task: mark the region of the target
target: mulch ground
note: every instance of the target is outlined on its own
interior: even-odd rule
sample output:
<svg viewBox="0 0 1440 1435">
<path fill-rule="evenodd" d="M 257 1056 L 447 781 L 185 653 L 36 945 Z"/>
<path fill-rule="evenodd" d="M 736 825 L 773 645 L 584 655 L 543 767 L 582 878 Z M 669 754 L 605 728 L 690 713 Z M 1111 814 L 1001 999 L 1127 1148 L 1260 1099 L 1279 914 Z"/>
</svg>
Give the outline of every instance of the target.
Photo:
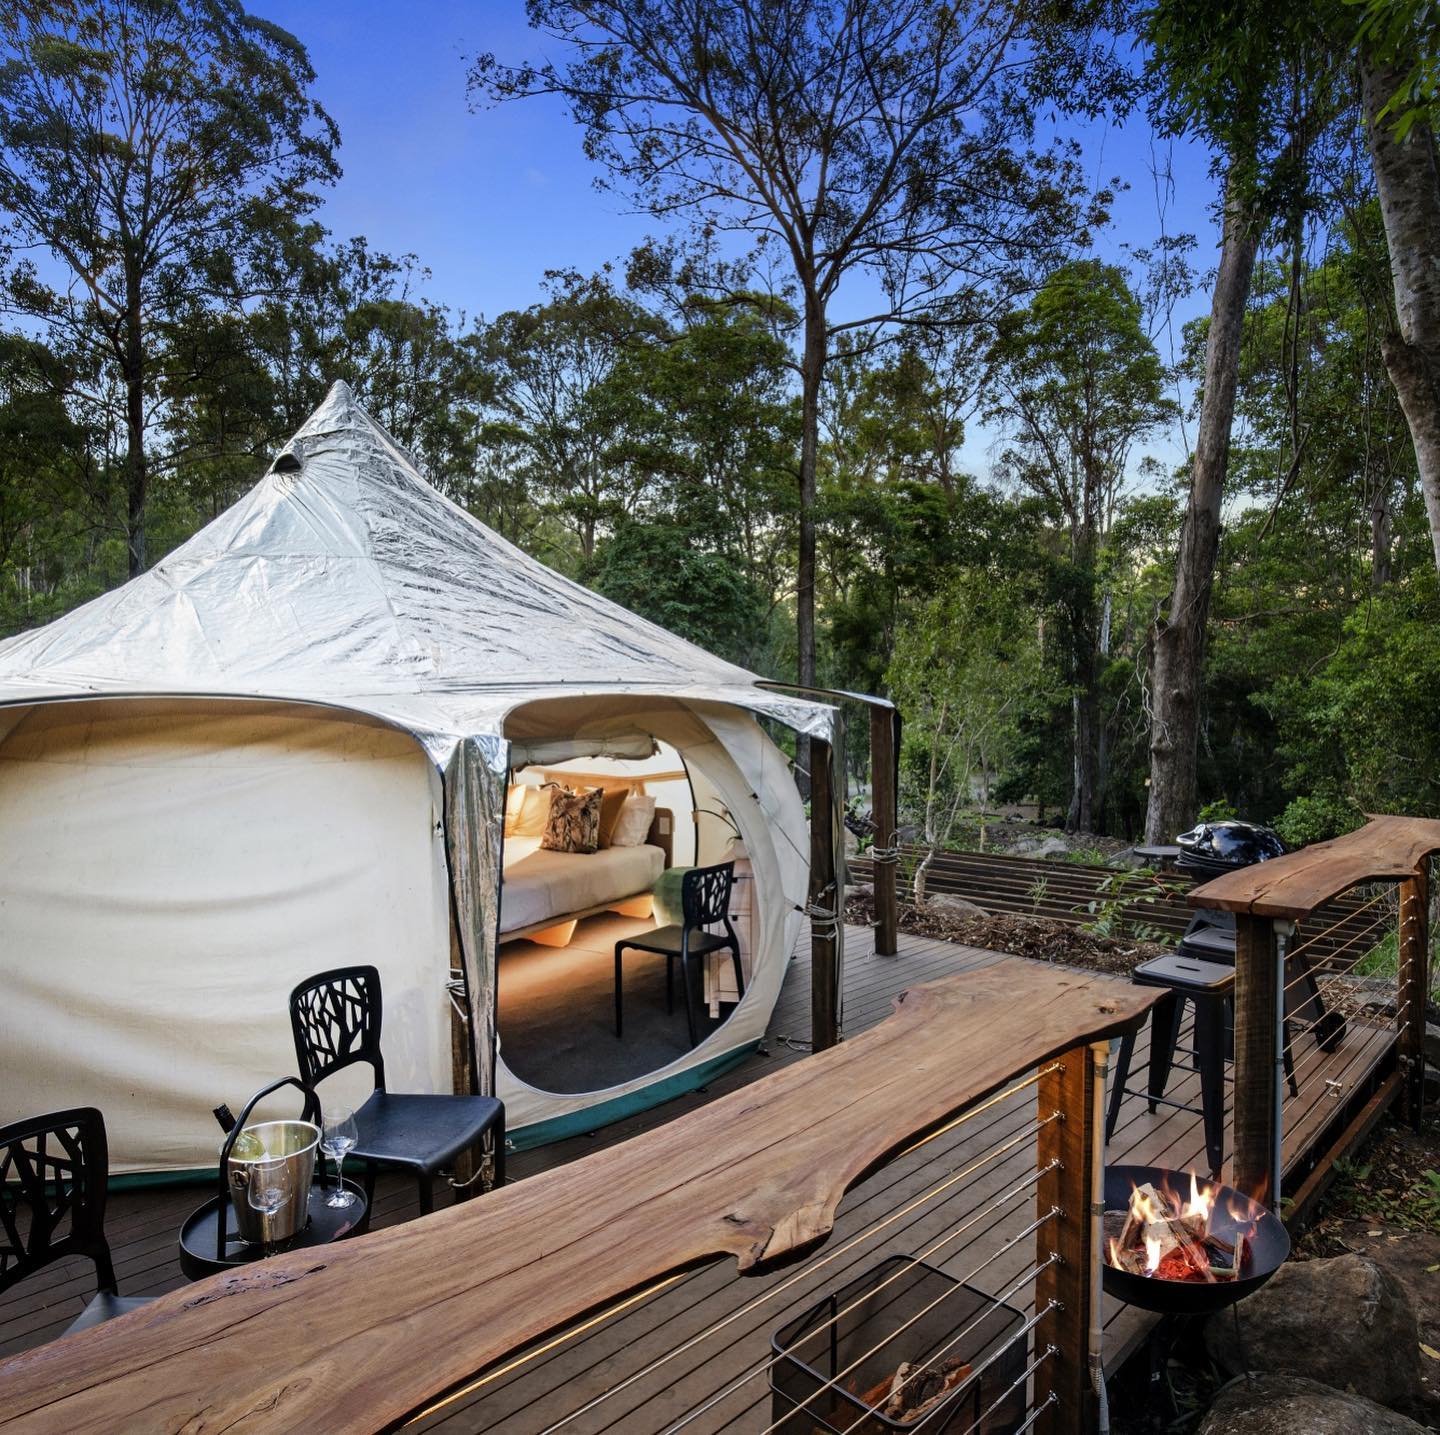
<svg viewBox="0 0 1440 1435">
<path fill-rule="evenodd" d="M 1013 914 L 972 915 L 964 916 L 902 904 L 898 921 L 902 932 L 1115 975 L 1128 976 L 1137 964 L 1166 954 L 1170 949 L 1152 942 L 1096 934 L 1057 919 Z M 873 898 L 866 892 L 848 898 L 845 919 L 853 925 L 869 925 L 874 919 Z"/>
</svg>

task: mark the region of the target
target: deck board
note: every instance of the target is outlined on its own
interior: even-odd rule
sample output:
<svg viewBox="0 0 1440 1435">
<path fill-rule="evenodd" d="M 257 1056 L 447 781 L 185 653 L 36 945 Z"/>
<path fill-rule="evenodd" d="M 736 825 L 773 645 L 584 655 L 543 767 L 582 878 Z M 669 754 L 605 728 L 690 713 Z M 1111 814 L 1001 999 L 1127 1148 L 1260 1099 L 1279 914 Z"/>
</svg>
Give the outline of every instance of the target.
<svg viewBox="0 0 1440 1435">
<path fill-rule="evenodd" d="M 535 1435 L 727 1316 L 728 1326 L 563 1427 L 568 1432 L 659 1432 L 684 1419 L 686 1431 L 759 1435 L 769 1423 L 769 1396 L 763 1372 L 726 1395 L 728 1387 L 765 1361 L 772 1331 L 820 1296 L 894 1253 L 913 1254 L 973 1219 L 1034 1170 L 1033 1137 L 958 1184 L 941 1200 L 915 1205 L 920 1194 L 1030 1126 L 1035 1116 L 1034 1093 L 1027 1089 L 868 1176 L 845 1197 L 831 1238 L 810 1263 L 757 1277 L 738 1277 L 733 1260 L 712 1261 L 547 1353 L 415 1420 L 414 1429 Z M 762 1048 L 705 1088 L 591 1134 L 511 1156 L 510 1177 L 520 1179 L 625 1139 L 804 1057 L 809 1024 L 809 971 L 802 955 L 791 967 Z M 885 1018 L 900 990 L 941 975 L 989 965 L 996 954 L 903 934 L 898 957 L 876 956 L 868 930 L 848 930 L 844 1028 L 851 1036 Z M 106 1223 L 125 1294 L 149 1294 L 179 1285 L 173 1241 L 181 1218 L 204 1197 L 200 1188 L 117 1192 Z M 1286 1164 L 1290 1165 L 1338 1109 L 1325 1079 L 1358 1085 L 1387 1057 L 1394 1033 L 1353 1023 L 1342 1050 L 1325 1056 L 1306 1039 L 1298 1055 L 1303 1099 L 1287 1107 Z M 63 1330 L 92 1288 L 86 1262 L 66 1262 L 0 1296 L 0 1355 L 31 1347 Z M 972 1283 L 995 1295 L 1034 1264 L 1033 1238 L 993 1260 L 1003 1241 L 1035 1217 L 1034 1201 L 1027 1191 L 997 1219 L 984 1218 L 930 1258 L 957 1277 L 991 1261 Z M 1163 1107 L 1152 1117 L 1140 1097 L 1125 1100 L 1108 1160 L 1186 1167 L 1204 1159 L 1200 1116 Z M 1110 1369 L 1133 1350 L 1149 1328 L 1150 1317 L 1107 1301 L 1106 1354 Z M 414 1216 L 413 1185 L 389 1178 L 377 1192 L 376 1225 L 389 1225 Z M 905 1211 L 877 1239 L 847 1251 L 846 1242 L 875 1221 Z M 1198 1077 L 1177 1070 L 1166 1094 L 1198 1102 Z M 1130 1085 L 1143 1083 L 1149 1030 L 1137 1042 Z M 737 1316 L 755 1297 L 776 1288 L 781 1293 Z"/>
</svg>

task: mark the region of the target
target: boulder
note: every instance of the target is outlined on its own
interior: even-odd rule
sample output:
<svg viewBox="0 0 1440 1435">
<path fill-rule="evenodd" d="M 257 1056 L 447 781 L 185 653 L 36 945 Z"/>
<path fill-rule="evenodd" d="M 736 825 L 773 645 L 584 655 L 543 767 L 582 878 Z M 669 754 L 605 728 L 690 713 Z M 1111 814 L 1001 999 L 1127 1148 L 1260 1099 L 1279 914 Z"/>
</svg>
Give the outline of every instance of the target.
<svg viewBox="0 0 1440 1435">
<path fill-rule="evenodd" d="M 933 913 L 957 919 L 989 916 L 988 912 L 976 904 L 956 894 L 942 893 L 928 897 L 925 904 L 926 908 Z"/>
<path fill-rule="evenodd" d="M 1415 1311 L 1402 1285 L 1373 1261 L 1355 1253 L 1329 1259 L 1286 1262 L 1267 1284 L 1237 1306 L 1244 1350 L 1237 1344 L 1234 1321 L 1229 1313 L 1211 1320 L 1206 1326 L 1206 1344 L 1214 1360 L 1227 1374 L 1238 1375 L 1248 1369 L 1318 1381 L 1337 1390 L 1350 1390 L 1382 1405 L 1414 1408 L 1423 1397 L 1419 1365 L 1419 1333 Z"/>
<path fill-rule="evenodd" d="M 1108 858 L 1105 865 L 1109 867 L 1121 869 L 1138 869 L 1148 866 L 1149 862 L 1136 851 L 1133 846 L 1121 851 Z"/>
<path fill-rule="evenodd" d="M 1306 1378 L 1268 1373 L 1249 1378 L 1242 1376 L 1221 1388 L 1198 1429 L 1197 1435 L 1396 1435 L 1422 1435 L 1426 1428 L 1405 1416 L 1361 1397 Z"/>
<path fill-rule="evenodd" d="M 1036 847 L 1032 854 L 1035 858 L 1064 857 L 1070 852 L 1070 846 L 1064 838 L 1056 836 L 1048 837 Z"/>
</svg>

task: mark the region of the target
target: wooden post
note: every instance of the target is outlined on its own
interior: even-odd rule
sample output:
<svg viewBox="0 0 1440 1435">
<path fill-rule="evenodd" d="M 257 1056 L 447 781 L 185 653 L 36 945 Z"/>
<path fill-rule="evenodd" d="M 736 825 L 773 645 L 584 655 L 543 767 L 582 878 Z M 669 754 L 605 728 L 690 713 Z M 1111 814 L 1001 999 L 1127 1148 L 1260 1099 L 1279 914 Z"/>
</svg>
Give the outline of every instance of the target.
<svg viewBox="0 0 1440 1435">
<path fill-rule="evenodd" d="M 1231 1185 L 1265 1203 L 1272 1203 L 1278 1175 L 1273 1169 L 1275 1138 L 1276 1029 L 1277 1002 L 1282 999 L 1277 982 L 1274 927 L 1271 919 L 1236 913 L 1235 1046 L 1235 1077 L 1233 1110 L 1234 1146 Z"/>
<path fill-rule="evenodd" d="M 872 817 L 876 827 L 874 846 L 886 854 L 885 859 L 878 857 L 873 861 L 873 884 L 876 921 L 874 933 L 875 953 L 893 957 L 898 949 L 897 864 L 890 856 L 898 843 L 897 748 L 898 715 L 894 709 L 875 705 L 870 710 Z"/>
<path fill-rule="evenodd" d="M 1424 1103 L 1425 1033 L 1427 1001 L 1429 989 L 1429 865 L 1426 861 L 1412 875 L 1400 883 L 1398 1017 L 1400 1026 L 1399 1053 L 1405 1078 L 1404 1099 L 1406 1117 L 1417 1130 L 1422 1124 Z"/>
<path fill-rule="evenodd" d="M 1097 1133 L 1094 1115 L 1095 1047 L 1078 1045 L 1062 1054 L 1059 1069 L 1044 1075 L 1038 1083 L 1037 1110 L 1040 1120 L 1059 1110 L 1062 1118 L 1042 1128 L 1037 1139 L 1037 1163 L 1043 1168 L 1055 1160 L 1060 1164 L 1040 1177 L 1037 1187 L 1037 1218 L 1056 1207 L 1060 1214 L 1040 1227 L 1036 1237 L 1036 1265 L 1044 1264 L 1054 1252 L 1061 1258 L 1038 1276 L 1035 1293 L 1037 1314 L 1053 1299 L 1058 1306 L 1037 1323 L 1034 1337 L 1036 1354 L 1055 1347 L 1035 1376 L 1037 1399 L 1048 1387 L 1059 1398 L 1042 1412 L 1034 1428 L 1041 1435 L 1079 1435 L 1093 1428 L 1094 1415 L 1087 1363 L 1089 1312 L 1094 1253 L 1092 1236 L 1091 1203 L 1101 1195 L 1091 1190 Z"/>
<path fill-rule="evenodd" d="M 450 1017 L 451 1043 L 452 1087 L 456 1095 L 469 1095 L 473 1093 L 473 1051 L 468 1024 L 455 1005 L 447 1001 Z M 473 1193 L 470 1187 L 480 1169 L 480 1163 L 483 1158 L 483 1146 L 463 1150 L 454 1160 L 453 1179 L 462 1188 L 461 1198 Z"/>
<path fill-rule="evenodd" d="M 835 854 L 833 747 L 828 743 L 812 737 L 810 744 L 811 860 L 809 894 L 812 908 L 836 912 L 836 923 L 843 918 L 843 897 L 838 888 Z M 840 1036 L 839 941 L 835 925 L 812 915 L 812 1050 L 820 1051 L 835 1045 Z"/>
</svg>

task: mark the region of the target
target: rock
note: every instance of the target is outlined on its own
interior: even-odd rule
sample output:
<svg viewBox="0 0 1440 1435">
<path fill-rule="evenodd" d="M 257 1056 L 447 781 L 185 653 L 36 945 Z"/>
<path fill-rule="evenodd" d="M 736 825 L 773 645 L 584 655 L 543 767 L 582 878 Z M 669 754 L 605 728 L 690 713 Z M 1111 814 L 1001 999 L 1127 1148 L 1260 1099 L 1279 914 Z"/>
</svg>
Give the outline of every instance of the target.
<svg viewBox="0 0 1440 1435">
<path fill-rule="evenodd" d="M 1057 836 L 1053 836 L 1046 839 L 1037 846 L 1032 855 L 1041 859 L 1052 857 L 1068 855 L 1070 848 L 1065 839 Z"/>
<path fill-rule="evenodd" d="M 1206 1326 L 1206 1344 L 1217 1364 L 1232 1376 L 1249 1369 L 1319 1381 L 1338 1390 L 1350 1389 L 1383 1405 L 1414 1408 L 1422 1398 L 1419 1363 L 1419 1334 L 1415 1311 L 1400 1282 L 1373 1261 L 1356 1253 L 1328 1259 L 1286 1262 L 1264 1287 L 1238 1305 L 1244 1356 L 1237 1345 L 1233 1318 L 1229 1313 L 1211 1320 Z"/>
<path fill-rule="evenodd" d="M 1149 865 L 1146 859 L 1137 854 L 1136 849 L 1132 846 L 1121 851 L 1108 858 L 1105 865 L 1112 868 L 1129 869 L 1138 869 Z"/>
<path fill-rule="evenodd" d="M 1440 1262 L 1440 1236 L 1432 1232 L 1407 1230 L 1369 1219 L 1351 1219 L 1344 1222 L 1339 1231 L 1340 1239 L 1351 1249 L 1373 1261 L 1398 1281 L 1405 1291 L 1415 1311 L 1421 1340 L 1433 1349 L 1440 1350 L 1440 1282 L 1435 1278 Z M 1440 1381 L 1440 1363 L 1427 1356 L 1420 1361 L 1422 1380 L 1433 1404 Z"/>
<path fill-rule="evenodd" d="M 1423 1435 L 1425 1428 L 1411 1419 L 1357 1395 L 1345 1393 L 1316 1381 L 1292 1376 L 1261 1374 L 1249 1379 L 1243 1376 L 1221 1388 L 1197 1431 L 1197 1435 L 1393 1435 Z"/>
<path fill-rule="evenodd" d="M 874 894 L 873 884 L 861 882 L 846 885 L 845 892 L 846 900 L 863 900 L 868 901 L 873 900 Z"/>
<path fill-rule="evenodd" d="M 937 914 L 955 918 L 984 917 L 990 915 L 986 910 L 974 903 L 956 894 L 942 893 L 927 898 L 925 905 L 928 910 Z"/>
</svg>

